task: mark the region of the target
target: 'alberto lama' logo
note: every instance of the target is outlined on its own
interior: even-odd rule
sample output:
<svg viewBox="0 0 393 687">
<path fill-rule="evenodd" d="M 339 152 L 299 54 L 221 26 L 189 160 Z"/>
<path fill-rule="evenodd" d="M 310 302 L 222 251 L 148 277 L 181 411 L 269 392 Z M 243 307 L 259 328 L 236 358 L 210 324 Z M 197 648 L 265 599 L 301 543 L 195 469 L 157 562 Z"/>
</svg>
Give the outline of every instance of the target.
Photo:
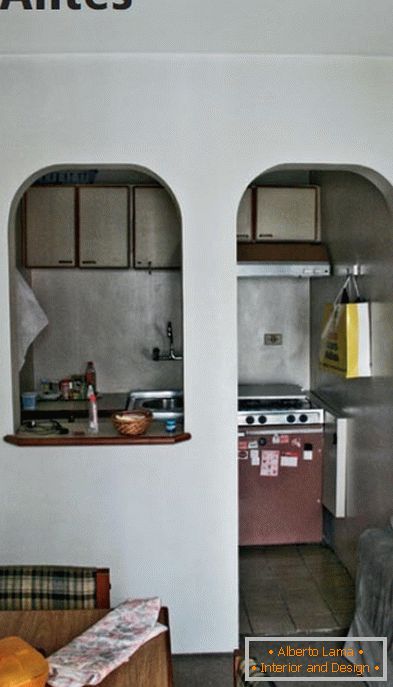
<svg viewBox="0 0 393 687">
<path fill-rule="evenodd" d="M 62 1 L 64 6 L 72 10 L 81 10 L 84 3 L 89 9 L 100 10 L 108 9 L 108 3 L 104 0 L 100 1 L 96 0 L 66 0 L 64 4 L 64 0 L 35 0 L 35 3 L 33 7 L 33 0 L 0 0 L 0 10 L 7 10 L 11 7 L 18 7 L 26 10 L 30 10 L 34 9 L 39 10 L 43 10 L 47 9 L 54 10 L 60 10 Z M 121 0 L 117 2 L 113 0 L 111 4 L 112 9 L 117 10 L 125 10 L 131 8 L 133 0 Z"/>
</svg>

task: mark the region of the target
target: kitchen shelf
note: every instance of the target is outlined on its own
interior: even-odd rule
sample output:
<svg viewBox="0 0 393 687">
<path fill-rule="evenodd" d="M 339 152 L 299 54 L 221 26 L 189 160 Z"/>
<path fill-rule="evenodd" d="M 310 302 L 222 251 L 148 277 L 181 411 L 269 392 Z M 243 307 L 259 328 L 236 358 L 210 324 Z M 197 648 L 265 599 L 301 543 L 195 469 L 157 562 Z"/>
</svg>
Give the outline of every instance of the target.
<svg viewBox="0 0 393 687">
<path fill-rule="evenodd" d="M 153 421 L 146 434 L 130 437 L 118 434 L 110 420 L 104 420 L 99 423 L 100 430 L 98 434 L 89 434 L 87 421 L 72 423 L 72 427 L 67 427 L 71 432 L 67 435 L 60 435 L 56 433 L 44 435 L 38 435 L 21 429 L 15 433 L 4 436 L 4 441 L 20 447 L 67 446 L 91 446 L 114 445 L 164 445 L 180 443 L 191 439 L 191 434 L 180 429 L 173 434 L 165 434 L 165 423 Z"/>
</svg>

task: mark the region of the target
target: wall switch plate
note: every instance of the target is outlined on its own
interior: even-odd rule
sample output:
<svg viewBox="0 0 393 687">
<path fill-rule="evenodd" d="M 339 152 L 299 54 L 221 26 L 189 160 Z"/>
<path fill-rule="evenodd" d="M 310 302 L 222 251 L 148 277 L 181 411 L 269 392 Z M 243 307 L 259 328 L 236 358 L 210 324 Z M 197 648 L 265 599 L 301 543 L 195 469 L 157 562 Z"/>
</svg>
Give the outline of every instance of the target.
<svg viewBox="0 0 393 687">
<path fill-rule="evenodd" d="M 264 336 L 264 345 L 268 345 L 273 346 L 282 345 L 283 341 L 283 335 L 280 333 L 266 333 Z"/>
</svg>

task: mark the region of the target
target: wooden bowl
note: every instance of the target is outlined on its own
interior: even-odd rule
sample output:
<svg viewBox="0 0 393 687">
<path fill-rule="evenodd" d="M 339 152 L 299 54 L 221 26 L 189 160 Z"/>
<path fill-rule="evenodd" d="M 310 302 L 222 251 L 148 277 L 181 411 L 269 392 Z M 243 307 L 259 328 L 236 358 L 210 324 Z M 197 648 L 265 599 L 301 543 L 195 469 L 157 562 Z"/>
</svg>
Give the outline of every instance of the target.
<svg viewBox="0 0 393 687">
<path fill-rule="evenodd" d="M 145 410 L 132 410 L 128 411 L 123 411 L 115 413 L 110 417 L 114 426 L 120 434 L 128 436 L 136 436 L 145 433 L 152 421 L 153 417 L 152 412 Z"/>
</svg>

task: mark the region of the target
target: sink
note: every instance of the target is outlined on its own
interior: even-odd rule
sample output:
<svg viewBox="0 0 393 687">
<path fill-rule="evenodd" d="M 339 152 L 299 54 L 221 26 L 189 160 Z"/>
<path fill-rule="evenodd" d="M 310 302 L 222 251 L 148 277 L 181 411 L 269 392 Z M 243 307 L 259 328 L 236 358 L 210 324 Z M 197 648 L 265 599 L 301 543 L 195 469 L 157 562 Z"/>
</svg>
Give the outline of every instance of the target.
<svg viewBox="0 0 393 687">
<path fill-rule="evenodd" d="M 155 419 L 159 420 L 176 419 L 181 420 L 183 417 L 183 391 L 178 389 L 170 390 L 136 390 L 129 393 L 127 399 L 126 409 L 145 409 L 151 411 Z"/>
<path fill-rule="evenodd" d="M 142 406 L 151 410 L 166 411 L 166 410 L 175 411 L 183 411 L 183 402 L 182 398 L 176 397 L 171 397 L 169 398 L 156 398 L 148 400 L 142 402 Z"/>
</svg>

